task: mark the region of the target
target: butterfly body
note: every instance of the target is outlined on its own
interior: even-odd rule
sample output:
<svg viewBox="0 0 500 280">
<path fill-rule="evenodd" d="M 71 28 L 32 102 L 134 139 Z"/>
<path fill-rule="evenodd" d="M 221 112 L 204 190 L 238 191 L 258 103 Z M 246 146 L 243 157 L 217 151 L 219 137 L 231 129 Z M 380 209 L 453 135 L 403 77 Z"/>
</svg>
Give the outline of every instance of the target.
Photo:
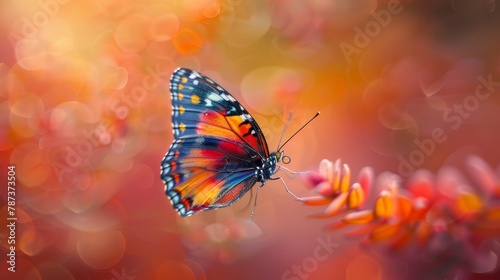
<svg viewBox="0 0 500 280">
<path fill-rule="evenodd" d="M 165 191 L 173 206 L 181 216 L 189 216 L 198 211 L 224 207 L 231 205 L 239 199 L 255 185 L 260 182 L 259 188 L 277 172 L 277 165 L 283 158 L 283 152 L 269 152 L 267 144 L 261 129 L 252 117 L 237 100 L 220 86 L 207 77 L 195 71 L 179 67 L 173 74 L 170 81 L 170 88 L 172 100 L 172 121 L 174 140 L 162 162 L 161 178 L 165 181 Z"/>
</svg>

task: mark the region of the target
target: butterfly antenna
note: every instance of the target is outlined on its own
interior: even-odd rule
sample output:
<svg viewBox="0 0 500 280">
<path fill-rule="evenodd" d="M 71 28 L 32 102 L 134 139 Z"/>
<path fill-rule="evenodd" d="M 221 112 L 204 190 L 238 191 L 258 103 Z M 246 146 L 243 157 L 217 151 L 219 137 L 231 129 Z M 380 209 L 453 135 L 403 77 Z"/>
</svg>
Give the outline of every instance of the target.
<svg viewBox="0 0 500 280">
<path fill-rule="evenodd" d="M 290 137 L 280 146 L 278 144 L 278 149 L 276 150 L 280 151 L 283 147 L 284 146 L 296 135 L 312 121 L 321 114 L 318 112 L 308 121 L 300 128 Z M 287 123 L 285 127 L 285 130 L 288 125 L 289 121 L 288 120 Z M 289 119 L 290 121 L 291 116 L 290 115 Z M 281 138 L 280 141 L 281 143 Z"/>
<path fill-rule="evenodd" d="M 280 147 L 281 142 L 284 136 L 286 130 L 293 116 L 293 112 L 289 113 L 289 115 L 284 127 L 278 143 L 278 147 Z"/>
</svg>

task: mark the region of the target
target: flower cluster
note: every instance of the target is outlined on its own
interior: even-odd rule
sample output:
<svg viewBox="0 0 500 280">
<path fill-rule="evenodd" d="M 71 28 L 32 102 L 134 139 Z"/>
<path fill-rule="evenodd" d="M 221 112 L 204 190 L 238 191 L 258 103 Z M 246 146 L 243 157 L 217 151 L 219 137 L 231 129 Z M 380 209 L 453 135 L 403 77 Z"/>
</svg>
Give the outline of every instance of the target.
<svg viewBox="0 0 500 280">
<path fill-rule="evenodd" d="M 425 170 L 417 170 L 403 185 L 403 179 L 396 175 L 387 173 L 382 174 L 375 180 L 371 169 L 366 167 L 361 170 L 356 181 L 351 182 L 349 167 L 338 160 L 334 163 L 327 160 L 322 160 L 318 172 L 314 171 L 304 176 L 304 181 L 320 195 L 304 198 L 306 205 L 329 205 L 319 217 L 341 216 L 327 227 L 332 230 L 345 229 L 348 235 L 364 237 L 364 244 L 381 247 L 388 257 L 407 261 L 409 278 L 434 277 L 442 279 L 449 277 L 466 277 L 472 273 L 489 273 L 498 270 L 498 260 L 500 233 L 500 176 L 483 159 L 476 157 L 470 157 L 467 162 L 471 174 L 476 184 L 470 184 L 458 170 L 448 167 L 442 168 L 435 175 Z M 370 199 L 368 195 L 371 189 L 376 189 L 377 196 Z"/>
</svg>

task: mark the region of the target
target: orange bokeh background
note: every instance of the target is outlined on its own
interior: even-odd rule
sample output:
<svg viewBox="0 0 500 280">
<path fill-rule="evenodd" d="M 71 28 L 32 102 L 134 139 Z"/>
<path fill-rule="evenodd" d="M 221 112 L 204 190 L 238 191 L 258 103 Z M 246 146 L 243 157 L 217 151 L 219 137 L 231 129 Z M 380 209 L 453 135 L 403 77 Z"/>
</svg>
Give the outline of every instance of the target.
<svg viewBox="0 0 500 280">
<path fill-rule="evenodd" d="M 6 186 L 8 165 L 16 166 L 16 273 L 8 272 L 6 262 L 7 246 L 7 188 L 1 190 L 0 279 L 339 279 L 400 279 L 402 271 L 370 249 L 358 247 L 358 241 L 343 238 L 342 232 L 324 231 L 325 221 L 307 218 L 314 210 L 294 200 L 278 181 L 269 182 L 261 189 L 254 219 L 247 223 L 253 206 L 247 207 L 249 195 L 231 207 L 180 218 L 171 207 L 159 175 L 161 161 L 173 139 L 170 118 L 169 76 L 177 66 L 195 69 L 217 81 L 249 110 L 262 128 L 272 151 L 276 148 L 288 114 L 294 112 L 287 136 L 320 110 L 321 115 L 284 148 L 293 161 L 286 167 L 296 171 L 315 169 L 323 158 L 342 158 L 356 173 L 364 166 L 372 166 L 376 174 L 388 171 L 406 177 L 422 167 L 433 172 L 446 165 L 462 168 L 466 157 L 475 153 L 494 166 L 499 166 L 500 78 L 500 10 L 495 1 L 311 0 L 220 0 L 145 1 L 7 0 L 0 4 L 0 140 L 2 186 Z M 290 189 L 300 197 L 311 193 L 297 177 L 289 178 L 283 174 Z M 331 251 L 320 246 L 328 240 L 338 245 Z M 324 259 L 314 255 L 321 249 L 329 255 Z M 476 274 L 477 279 L 499 276 Z"/>
</svg>

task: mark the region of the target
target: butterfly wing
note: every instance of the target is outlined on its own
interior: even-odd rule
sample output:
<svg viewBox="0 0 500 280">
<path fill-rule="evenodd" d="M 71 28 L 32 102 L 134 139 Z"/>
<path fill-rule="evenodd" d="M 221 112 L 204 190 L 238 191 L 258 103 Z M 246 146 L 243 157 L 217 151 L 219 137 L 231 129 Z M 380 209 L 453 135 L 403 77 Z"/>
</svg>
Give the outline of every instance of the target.
<svg viewBox="0 0 500 280">
<path fill-rule="evenodd" d="M 173 74 L 171 80 L 172 116 L 173 130 L 175 139 L 162 163 L 162 171 L 161 176 L 166 185 L 166 192 L 175 208 L 181 216 L 188 216 L 197 211 L 223 207 L 230 205 L 240 198 L 258 181 L 255 172 L 260 160 L 269 156 L 268 146 L 260 128 L 247 111 L 224 89 L 208 78 L 197 72 L 179 67 Z"/>
<path fill-rule="evenodd" d="M 228 206 L 246 193 L 257 181 L 254 175 L 255 171 L 251 161 L 245 158 L 250 158 L 249 153 L 241 143 L 218 137 L 193 135 L 176 139 L 162 162 L 162 176 L 166 185 L 166 192 L 176 210 L 183 216 L 188 216 L 197 211 Z"/>
<path fill-rule="evenodd" d="M 186 135 L 208 135 L 217 136 L 243 142 L 254 149 L 256 153 L 265 156 L 269 155 L 268 147 L 261 129 L 251 116 L 236 99 L 216 83 L 209 78 L 195 71 L 183 68 L 179 68 L 173 72 L 170 82 L 170 86 L 172 101 L 172 115 L 173 131 L 175 139 Z"/>
</svg>

